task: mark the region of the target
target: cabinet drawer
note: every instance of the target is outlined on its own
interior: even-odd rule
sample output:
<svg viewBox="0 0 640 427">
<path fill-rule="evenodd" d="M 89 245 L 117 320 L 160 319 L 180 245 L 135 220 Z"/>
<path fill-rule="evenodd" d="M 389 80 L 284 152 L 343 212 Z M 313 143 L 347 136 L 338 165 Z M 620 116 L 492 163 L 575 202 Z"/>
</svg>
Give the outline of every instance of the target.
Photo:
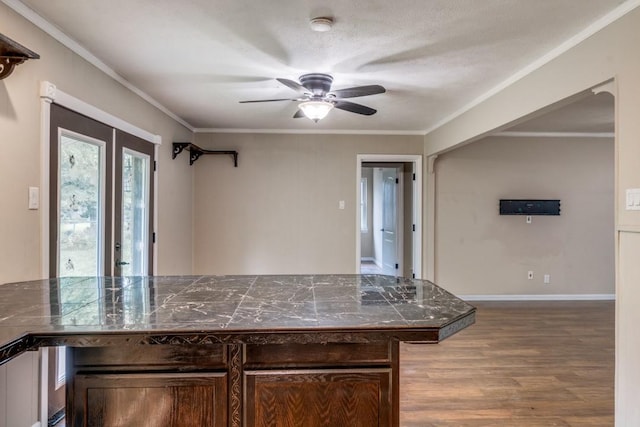
<svg viewBox="0 0 640 427">
<path fill-rule="evenodd" d="M 275 368 L 306 367 L 310 368 L 324 366 L 338 367 L 343 366 L 371 366 L 390 365 L 392 356 L 390 343 L 370 343 L 366 344 L 350 343 L 336 343 L 334 344 L 284 344 L 262 345 L 246 345 L 245 352 L 245 369 L 257 369 L 270 367 Z"/>
<path fill-rule="evenodd" d="M 225 345 L 142 345 L 138 346 L 130 346 L 125 349 L 117 347 L 86 347 L 73 349 L 73 358 L 76 368 L 80 370 L 97 367 L 101 370 L 132 370 L 136 371 L 147 370 L 160 370 L 177 368 L 186 369 L 190 368 L 223 369 L 227 364 L 227 353 Z"/>
</svg>

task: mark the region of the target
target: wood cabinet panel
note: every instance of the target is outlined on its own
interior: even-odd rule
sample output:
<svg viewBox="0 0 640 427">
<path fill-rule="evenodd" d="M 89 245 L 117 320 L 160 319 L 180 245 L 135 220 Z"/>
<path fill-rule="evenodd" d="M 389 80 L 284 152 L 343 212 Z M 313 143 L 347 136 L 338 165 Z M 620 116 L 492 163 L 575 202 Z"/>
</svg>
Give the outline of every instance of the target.
<svg viewBox="0 0 640 427">
<path fill-rule="evenodd" d="M 358 343 L 320 344 L 288 344 L 246 345 L 244 365 L 246 369 L 258 369 L 266 367 L 286 368 L 295 367 L 302 367 L 313 368 L 317 366 L 333 367 L 346 366 L 355 366 L 390 365 L 392 356 L 391 345 L 387 342 L 362 344 Z"/>
<path fill-rule="evenodd" d="M 75 378 L 75 399 L 72 404 L 72 413 L 71 426 L 103 426 L 107 427 L 130 426 L 143 427 L 147 426 L 176 427 L 227 426 L 227 373 L 161 374 L 78 374 Z"/>
<path fill-rule="evenodd" d="M 275 371 L 245 371 L 245 397 L 246 401 L 245 422 L 247 427 L 277 427 L 294 426 L 317 427 L 352 427 L 393 426 L 391 383 L 392 385 L 392 369 L 350 369 L 346 370 L 297 370 Z"/>
</svg>

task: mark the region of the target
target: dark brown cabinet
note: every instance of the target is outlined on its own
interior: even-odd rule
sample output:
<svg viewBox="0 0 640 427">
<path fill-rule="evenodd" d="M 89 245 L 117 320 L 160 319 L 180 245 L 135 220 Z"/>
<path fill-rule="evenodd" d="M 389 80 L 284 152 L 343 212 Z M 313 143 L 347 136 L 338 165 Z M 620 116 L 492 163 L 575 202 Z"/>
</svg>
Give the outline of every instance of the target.
<svg viewBox="0 0 640 427">
<path fill-rule="evenodd" d="M 70 370 L 73 374 L 68 385 L 67 403 L 68 425 L 76 427 L 81 426 L 178 426 L 283 427 L 287 426 L 322 427 L 397 426 L 399 401 L 397 385 L 398 374 L 397 341 L 361 344 L 342 343 L 326 344 L 263 344 L 162 345 L 111 347 L 81 347 L 69 349 Z"/>
</svg>

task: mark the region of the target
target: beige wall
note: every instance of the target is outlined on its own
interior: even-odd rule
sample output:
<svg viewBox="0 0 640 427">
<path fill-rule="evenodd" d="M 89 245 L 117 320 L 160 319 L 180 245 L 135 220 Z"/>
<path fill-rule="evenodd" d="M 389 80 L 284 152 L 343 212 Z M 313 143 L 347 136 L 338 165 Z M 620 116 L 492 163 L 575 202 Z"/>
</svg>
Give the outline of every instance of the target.
<svg viewBox="0 0 640 427">
<path fill-rule="evenodd" d="M 40 109 L 39 86 L 41 81 L 49 81 L 62 91 L 150 132 L 162 136 L 163 143 L 159 150 L 158 217 L 158 271 L 162 274 L 174 274 L 191 273 L 191 172 L 185 159 L 171 160 L 171 141 L 176 140 L 191 140 L 191 132 L 88 63 L 22 18 L 4 4 L 0 4 L 0 27 L 3 33 L 41 55 L 41 59 L 28 61 L 18 66 L 12 75 L 0 82 L 0 127 L 2 131 L 0 165 L 0 283 L 40 278 L 40 210 L 27 210 L 27 192 L 29 186 L 40 186 Z"/>
<path fill-rule="evenodd" d="M 41 59 L 28 61 L 16 68 L 12 75 L 0 82 L 0 223 L 0 283 L 36 279 L 41 277 L 41 244 L 46 244 L 46 237 L 40 236 L 41 210 L 27 210 L 28 186 L 40 187 L 40 129 L 41 111 L 39 93 L 40 81 L 50 81 L 60 90 L 149 132 L 160 135 L 163 141 L 158 153 L 158 241 L 156 249 L 158 253 L 158 273 L 163 274 L 182 274 L 191 272 L 191 220 L 192 212 L 191 185 L 192 175 L 186 159 L 180 162 L 171 160 L 171 141 L 176 140 L 190 140 L 192 133 L 35 27 L 0 2 L 0 28 L 2 33 L 40 54 Z M 38 418 L 38 377 L 37 354 L 28 353 L 0 367 L 0 426 L 31 426 Z"/>
<path fill-rule="evenodd" d="M 535 295 L 614 294 L 614 144 L 612 139 L 592 138 L 517 138 L 493 137 L 478 141 L 440 156 L 436 162 L 436 283 L 459 295 Z M 499 199 L 561 199 L 561 216 L 532 216 L 532 224 L 526 224 L 525 217 L 499 215 Z M 543 284 L 544 274 L 550 274 L 551 284 Z M 534 280 L 527 280 L 527 271 L 534 271 Z"/>
<path fill-rule="evenodd" d="M 640 8 L 634 10 L 578 45 L 425 137 L 425 153 L 429 155 L 440 153 L 521 119 L 545 107 L 610 79 L 615 79 L 616 114 L 615 173 L 615 224 L 618 231 L 616 270 L 617 319 L 616 342 L 616 426 L 640 426 L 640 411 L 634 401 L 640 393 L 640 343 L 637 339 L 637 326 L 640 322 L 640 286 L 638 286 L 637 261 L 640 257 L 640 212 L 624 210 L 626 188 L 640 188 L 640 119 L 640 56 L 637 49 L 640 44 Z"/>
<path fill-rule="evenodd" d="M 200 158 L 194 165 L 194 274 L 351 273 L 356 272 L 356 190 L 357 154 L 422 154 L 422 136 L 400 136 L 265 134 L 196 134 L 196 143 L 206 149 L 235 149 L 239 151 L 239 168 L 234 168 L 230 158 L 213 156 Z M 345 210 L 338 209 L 339 200 L 345 200 Z"/>
</svg>

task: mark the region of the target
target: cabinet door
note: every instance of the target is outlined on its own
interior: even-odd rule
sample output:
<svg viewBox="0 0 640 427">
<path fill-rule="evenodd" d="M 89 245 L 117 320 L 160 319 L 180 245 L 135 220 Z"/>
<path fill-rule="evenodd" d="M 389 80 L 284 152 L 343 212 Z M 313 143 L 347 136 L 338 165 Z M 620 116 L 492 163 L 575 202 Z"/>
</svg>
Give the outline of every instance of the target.
<svg viewBox="0 0 640 427">
<path fill-rule="evenodd" d="M 273 371 L 245 371 L 246 402 L 245 417 L 247 427 L 259 427 L 294 426 L 317 427 L 346 426 L 355 427 L 392 426 L 391 369 L 351 369 L 349 370 L 295 370 Z"/>
<path fill-rule="evenodd" d="M 148 374 L 79 374 L 75 376 L 72 426 L 167 426 L 185 427 L 218 426 L 227 426 L 226 397 L 227 377 L 225 373 L 202 373 L 186 374 L 150 373 Z"/>
</svg>

